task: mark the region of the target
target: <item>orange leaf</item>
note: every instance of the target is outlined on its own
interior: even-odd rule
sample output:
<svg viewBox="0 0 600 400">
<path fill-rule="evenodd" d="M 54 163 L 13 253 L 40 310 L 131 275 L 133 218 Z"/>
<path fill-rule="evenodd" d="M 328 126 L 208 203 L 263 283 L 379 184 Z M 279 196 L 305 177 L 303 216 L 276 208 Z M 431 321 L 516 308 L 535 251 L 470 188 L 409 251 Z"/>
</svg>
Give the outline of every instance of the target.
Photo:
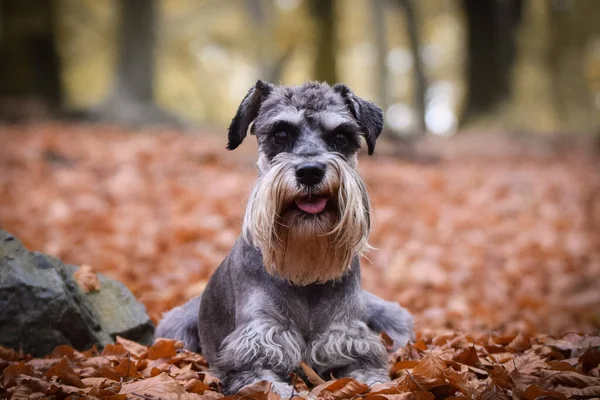
<svg viewBox="0 0 600 400">
<path fill-rule="evenodd" d="M 394 363 L 390 370 L 390 374 L 394 376 L 400 371 L 403 370 L 407 369 L 414 368 L 419 362 L 415 360 L 405 360 Z"/>
<path fill-rule="evenodd" d="M 133 356 L 139 358 L 148 351 L 148 347 L 142 345 L 130 340 L 117 336 L 116 342 L 121 345 Z"/>
<path fill-rule="evenodd" d="M 123 384 L 118 394 L 126 394 L 128 398 L 139 398 L 140 395 L 144 396 L 160 398 L 161 399 L 174 399 L 185 392 L 184 388 L 173 378 L 169 377 L 165 372 L 155 377 Z"/>
<path fill-rule="evenodd" d="M 35 372 L 33 368 L 29 365 L 22 361 L 17 362 L 19 363 L 12 364 L 5 368 L 2 375 L 3 381 L 3 385 L 6 386 L 10 380 L 18 376 L 18 375 L 22 375 L 35 376 Z"/>
<path fill-rule="evenodd" d="M 301 368 L 310 382 L 314 385 L 320 385 L 326 382 L 326 381 L 319 376 L 310 366 L 303 362 L 301 362 L 300 365 Z"/>
<path fill-rule="evenodd" d="M 444 377 L 444 371 L 447 367 L 446 363 L 439 357 L 435 356 L 430 353 L 425 356 L 413 369 L 413 374 L 422 376 L 427 378 L 431 378 L 435 379 Z"/>
<path fill-rule="evenodd" d="M 118 344 L 107 344 L 104 348 L 101 354 L 103 357 L 110 356 L 125 356 L 129 353 L 127 349 L 124 348 L 121 344 L 117 343 Z"/>
<path fill-rule="evenodd" d="M 176 347 L 176 341 L 168 339 L 158 338 L 154 343 L 148 350 L 148 359 L 155 360 L 160 358 L 171 357 L 175 356 L 177 352 Z"/>
<path fill-rule="evenodd" d="M 479 364 L 479 358 L 475 349 L 474 346 L 470 346 L 458 352 L 458 353 L 453 356 L 453 360 L 459 363 L 470 366 L 475 366 Z"/>
<path fill-rule="evenodd" d="M 369 388 L 368 385 L 359 382 L 351 378 L 346 377 L 323 384 L 316 387 L 310 392 L 314 395 L 318 396 L 327 391 L 327 398 L 334 399 L 345 399 L 352 398 L 367 392 Z"/>
<path fill-rule="evenodd" d="M 72 368 L 67 358 L 63 357 L 60 361 L 52 366 L 44 375 L 45 377 L 50 378 L 55 376 L 59 378 L 65 384 L 79 388 L 86 387 L 83 383 L 79 378 Z"/>
<path fill-rule="evenodd" d="M 539 398 L 550 399 L 562 400 L 566 400 L 568 398 L 562 393 L 558 392 L 544 389 L 536 385 L 530 385 L 526 390 L 521 393 L 521 398 L 525 400 L 535 400 Z"/>
<path fill-rule="evenodd" d="M 124 378 L 129 377 L 136 378 L 140 376 L 140 374 L 137 369 L 135 361 L 129 358 L 122 359 L 120 362 L 114 369 L 119 375 L 119 376 Z"/>
<path fill-rule="evenodd" d="M 74 273 L 73 277 L 82 290 L 85 292 L 97 291 L 101 289 L 101 285 L 97 275 L 92 269 L 89 265 L 83 265 Z"/>
</svg>

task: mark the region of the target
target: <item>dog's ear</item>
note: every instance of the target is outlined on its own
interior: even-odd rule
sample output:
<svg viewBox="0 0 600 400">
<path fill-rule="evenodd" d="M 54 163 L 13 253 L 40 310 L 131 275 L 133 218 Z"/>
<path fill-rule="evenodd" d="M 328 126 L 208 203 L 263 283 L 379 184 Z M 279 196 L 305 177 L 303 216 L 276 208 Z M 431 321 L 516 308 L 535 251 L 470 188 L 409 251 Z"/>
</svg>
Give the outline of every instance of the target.
<svg viewBox="0 0 600 400">
<path fill-rule="evenodd" d="M 262 102 L 271 92 L 273 88 L 273 85 L 258 80 L 254 86 L 250 89 L 238 108 L 237 112 L 232 120 L 228 130 L 228 140 L 227 149 L 232 150 L 238 147 L 244 139 L 247 133 L 248 128 L 252 122 L 257 116 Z"/>
<path fill-rule="evenodd" d="M 340 84 L 333 85 L 333 90 L 339 93 L 344 99 L 347 106 L 362 129 L 367 143 L 368 150 L 368 154 L 372 155 L 374 151 L 376 141 L 382 131 L 384 124 L 382 111 L 378 106 L 355 95 L 346 85 Z"/>
</svg>

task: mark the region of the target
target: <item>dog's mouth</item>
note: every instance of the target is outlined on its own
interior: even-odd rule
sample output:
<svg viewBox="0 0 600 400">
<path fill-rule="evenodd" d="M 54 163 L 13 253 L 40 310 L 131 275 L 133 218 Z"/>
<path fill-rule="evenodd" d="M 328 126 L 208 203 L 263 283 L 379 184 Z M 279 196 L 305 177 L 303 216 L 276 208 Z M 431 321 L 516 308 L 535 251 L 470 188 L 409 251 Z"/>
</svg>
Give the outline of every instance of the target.
<svg viewBox="0 0 600 400">
<path fill-rule="evenodd" d="M 310 196 L 305 196 L 295 199 L 295 204 L 298 209 L 308 214 L 316 215 L 324 211 L 329 201 L 328 197 L 321 195 L 308 195 Z"/>
</svg>

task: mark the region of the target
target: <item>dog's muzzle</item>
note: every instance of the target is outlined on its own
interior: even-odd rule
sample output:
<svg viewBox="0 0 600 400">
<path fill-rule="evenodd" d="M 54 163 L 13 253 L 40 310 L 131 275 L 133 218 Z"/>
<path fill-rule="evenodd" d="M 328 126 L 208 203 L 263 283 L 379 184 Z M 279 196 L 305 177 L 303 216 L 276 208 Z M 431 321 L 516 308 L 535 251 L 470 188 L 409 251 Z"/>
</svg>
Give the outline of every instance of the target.
<svg viewBox="0 0 600 400">
<path fill-rule="evenodd" d="M 263 170 L 254 188 L 246 210 L 243 229 L 245 238 L 261 250 L 267 271 L 297 284 L 323 282 L 341 277 L 349 267 L 353 256 L 361 253 L 368 247 L 367 240 L 370 227 L 370 202 L 365 186 L 357 172 L 340 155 L 329 153 L 317 156 L 309 160 L 287 153 L 283 153 L 276 156 L 271 162 L 268 169 Z"/>
</svg>

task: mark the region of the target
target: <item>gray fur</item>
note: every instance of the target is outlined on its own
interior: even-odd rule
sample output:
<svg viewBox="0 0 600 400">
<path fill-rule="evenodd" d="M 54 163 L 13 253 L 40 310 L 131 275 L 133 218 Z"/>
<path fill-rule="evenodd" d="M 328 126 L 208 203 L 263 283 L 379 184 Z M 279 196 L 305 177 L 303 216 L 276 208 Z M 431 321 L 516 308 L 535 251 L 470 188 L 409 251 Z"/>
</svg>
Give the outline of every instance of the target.
<svg viewBox="0 0 600 400">
<path fill-rule="evenodd" d="M 415 340 L 413 325 L 413 317 L 408 311 L 397 303 L 384 300 L 367 291 L 363 291 L 363 295 L 367 306 L 367 312 L 369 317 L 368 322 L 369 327 L 376 332 L 385 332 L 393 341 L 393 346 L 392 351 L 395 351 L 409 342 Z"/>
<path fill-rule="evenodd" d="M 245 385 L 265 379 L 273 382 L 273 390 L 288 398 L 293 392 L 288 380 L 290 373 L 304 360 L 324 377 L 350 376 L 370 384 L 390 380 L 387 371 L 387 353 L 377 333 L 384 331 L 393 338 L 395 349 L 413 338 L 412 317 L 401 307 L 363 291 L 360 284 L 359 255 L 354 253 L 350 267 L 340 262 L 344 268 L 335 279 L 326 278 L 324 283 L 294 284 L 265 269 L 262 251 L 240 236 L 229 254 L 212 276 L 203 294 L 166 314 L 157 329 L 157 335 L 182 340 L 189 349 L 201 351 L 229 393 L 235 393 Z M 296 87 L 277 86 L 259 81 L 244 98 L 230 126 L 228 148 L 233 150 L 242 143 L 251 124 L 259 144 L 259 172 L 263 178 L 280 153 L 291 153 L 297 159 L 311 160 L 320 155 L 333 154 L 352 168 L 356 168 L 356 154 L 364 137 L 371 155 L 383 125 L 382 112 L 377 106 L 358 97 L 343 85 L 330 85 L 312 82 Z M 280 194 L 269 191 L 262 193 L 267 198 Z M 350 198 L 367 195 L 358 190 Z M 368 235 L 368 223 L 363 231 Z M 328 215 L 337 215 L 330 210 Z"/>
<path fill-rule="evenodd" d="M 198 332 L 198 315 L 202 294 L 182 305 L 174 308 L 164 314 L 155 332 L 155 337 L 169 338 L 178 340 L 183 342 L 186 349 L 200 353 L 201 351 Z"/>
</svg>

